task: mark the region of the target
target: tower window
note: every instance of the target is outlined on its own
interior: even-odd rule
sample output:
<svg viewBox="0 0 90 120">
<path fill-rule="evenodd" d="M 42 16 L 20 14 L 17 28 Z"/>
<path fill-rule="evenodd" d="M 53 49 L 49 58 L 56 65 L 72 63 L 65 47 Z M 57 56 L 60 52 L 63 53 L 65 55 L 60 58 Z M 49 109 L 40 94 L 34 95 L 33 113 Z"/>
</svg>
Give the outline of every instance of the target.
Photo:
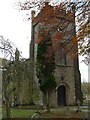
<svg viewBox="0 0 90 120">
<path fill-rule="evenodd" d="M 64 49 L 62 48 L 60 51 L 60 65 L 66 65 L 66 54 Z"/>
</svg>

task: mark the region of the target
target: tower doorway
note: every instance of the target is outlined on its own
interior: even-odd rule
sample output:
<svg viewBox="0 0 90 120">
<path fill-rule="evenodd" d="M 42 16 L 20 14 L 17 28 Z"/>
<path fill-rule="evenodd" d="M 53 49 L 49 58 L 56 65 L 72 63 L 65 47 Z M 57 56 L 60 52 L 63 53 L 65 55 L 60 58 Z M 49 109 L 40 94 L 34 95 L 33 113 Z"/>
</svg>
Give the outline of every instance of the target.
<svg viewBox="0 0 90 120">
<path fill-rule="evenodd" d="M 57 92 L 57 100 L 58 106 L 65 106 L 66 104 L 66 87 L 63 85 L 62 85 L 58 87 Z"/>
</svg>

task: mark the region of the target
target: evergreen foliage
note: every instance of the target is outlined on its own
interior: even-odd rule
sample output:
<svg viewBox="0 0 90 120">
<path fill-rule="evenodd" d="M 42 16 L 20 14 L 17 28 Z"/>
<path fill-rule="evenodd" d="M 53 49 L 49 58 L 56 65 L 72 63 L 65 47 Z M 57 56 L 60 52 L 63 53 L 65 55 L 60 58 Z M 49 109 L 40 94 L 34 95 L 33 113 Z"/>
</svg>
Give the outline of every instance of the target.
<svg viewBox="0 0 90 120">
<path fill-rule="evenodd" d="M 46 101 L 45 102 L 46 107 L 48 112 L 50 112 L 50 97 L 53 90 L 56 86 L 56 83 L 54 75 L 55 63 L 55 56 L 53 48 L 52 40 L 51 39 L 50 34 L 47 35 L 49 36 L 46 36 L 43 40 L 38 43 L 37 53 L 37 57 L 36 70 L 37 76 L 39 80 L 40 88 L 43 93 L 45 96 Z"/>
<path fill-rule="evenodd" d="M 56 85 L 55 78 L 53 74 L 54 73 L 55 65 L 55 57 L 54 52 L 50 52 L 50 48 L 51 49 L 53 48 L 52 41 L 50 37 L 50 33 L 48 36 L 49 37 L 47 37 L 40 42 L 38 43 L 37 54 L 37 61 L 36 66 L 37 76 L 39 80 L 41 90 L 44 92 L 48 90 L 49 89 L 54 88 Z"/>
<path fill-rule="evenodd" d="M 53 89 L 55 86 L 56 88 L 55 76 L 54 78 L 53 74 L 52 74 L 48 75 L 48 77 L 44 80 L 42 80 L 40 87 L 41 90 L 43 91 Z"/>
</svg>

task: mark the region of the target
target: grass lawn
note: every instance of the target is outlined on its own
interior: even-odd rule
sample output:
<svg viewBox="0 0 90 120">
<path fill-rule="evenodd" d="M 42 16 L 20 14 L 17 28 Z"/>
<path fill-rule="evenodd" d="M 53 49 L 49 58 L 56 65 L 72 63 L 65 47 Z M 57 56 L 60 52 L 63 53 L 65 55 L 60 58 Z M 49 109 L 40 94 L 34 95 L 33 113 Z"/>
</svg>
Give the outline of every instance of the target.
<svg viewBox="0 0 90 120">
<path fill-rule="evenodd" d="M 85 112 L 82 112 L 78 113 L 74 110 L 70 110 L 68 113 L 67 110 L 63 109 L 60 109 L 59 112 L 56 108 L 56 110 L 52 110 L 49 114 L 46 110 L 39 110 L 40 114 L 41 112 L 41 117 L 44 118 L 85 118 Z M 37 110 L 36 108 L 36 111 L 34 106 L 34 109 L 29 109 L 32 107 L 29 106 L 27 107 L 26 107 L 18 108 L 19 107 L 15 108 L 17 107 L 11 108 L 11 118 L 31 118 L 31 117 Z"/>
<path fill-rule="evenodd" d="M 44 111 L 42 115 L 44 119 L 45 118 L 84 118 L 85 114 L 84 116 L 84 112 L 77 113 L 75 112 L 71 112 L 67 114 L 64 110 L 64 113 L 63 111 L 59 112 L 61 111 L 52 111 L 49 113 L 45 112 Z"/>
<path fill-rule="evenodd" d="M 2 117 L 2 109 L 0 105 L 0 120 Z"/>
<path fill-rule="evenodd" d="M 35 110 L 25 109 L 27 110 L 23 109 L 11 108 L 11 117 L 16 118 L 29 118 L 34 114 Z"/>
</svg>

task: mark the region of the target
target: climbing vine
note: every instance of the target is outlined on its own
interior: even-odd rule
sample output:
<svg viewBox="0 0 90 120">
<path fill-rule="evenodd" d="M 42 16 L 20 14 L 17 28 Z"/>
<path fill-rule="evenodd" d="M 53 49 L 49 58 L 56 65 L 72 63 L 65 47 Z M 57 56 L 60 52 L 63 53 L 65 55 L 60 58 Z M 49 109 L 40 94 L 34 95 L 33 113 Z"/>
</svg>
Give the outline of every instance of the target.
<svg viewBox="0 0 90 120">
<path fill-rule="evenodd" d="M 43 95 L 46 95 L 46 100 L 47 98 L 46 102 L 47 100 L 46 106 L 47 104 L 48 108 L 50 108 L 49 105 L 49 99 L 53 89 L 56 87 L 56 83 L 54 75 L 55 65 L 55 55 L 53 51 L 53 46 L 52 41 L 50 35 L 50 33 L 47 38 L 44 39 L 38 43 L 37 52 L 37 58 L 36 69 L 36 73 L 39 80 L 39 83 L 41 91 L 45 94 Z"/>
</svg>

